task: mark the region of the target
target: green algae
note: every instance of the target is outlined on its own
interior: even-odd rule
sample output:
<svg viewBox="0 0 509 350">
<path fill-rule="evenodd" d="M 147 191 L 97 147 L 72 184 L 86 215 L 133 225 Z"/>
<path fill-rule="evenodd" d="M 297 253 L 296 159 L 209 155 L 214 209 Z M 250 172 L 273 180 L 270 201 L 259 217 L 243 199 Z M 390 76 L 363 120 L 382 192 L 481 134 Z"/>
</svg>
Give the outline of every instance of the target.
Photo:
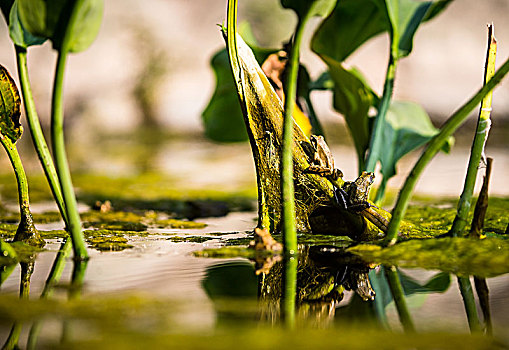
<svg viewBox="0 0 509 350">
<path fill-rule="evenodd" d="M 155 221 L 155 225 L 159 228 L 164 228 L 185 229 L 200 229 L 204 228 L 208 225 L 207 224 L 199 222 L 189 221 L 174 219 L 167 219 L 163 220 L 157 220 Z"/>
<path fill-rule="evenodd" d="M 178 243 L 202 243 L 210 240 L 215 238 L 204 236 L 173 236 L 166 239 L 170 240 L 171 242 Z"/>
<path fill-rule="evenodd" d="M 139 232 L 142 231 L 146 231 L 148 227 L 147 225 L 140 222 L 118 221 L 112 221 L 110 222 L 83 222 L 83 226 L 87 228 L 93 227 L 102 230 L 128 231 L 135 231 Z"/>
<path fill-rule="evenodd" d="M 96 230 L 85 230 L 84 233 L 86 241 L 90 247 L 96 249 L 100 251 L 120 251 L 134 247 L 130 243 L 129 245 L 127 236 L 145 236 L 149 233 L 145 232 L 135 231 L 118 230 L 102 229 Z"/>
<path fill-rule="evenodd" d="M 239 257 L 244 258 L 253 258 L 262 253 L 260 252 L 256 252 L 255 250 L 244 247 L 232 246 L 216 248 L 205 249 L 193 252 L 194 257 L 217 258 L 235 258 Z M 271 252 L 266 252 L 267 256 L 273 255 Z"/>
<path fill-rule="evenodd" d="M 509 241 L 495 238 L 487 238 L 482 240 L 466 238 L 451 238 L 447 237 L 421 240 L 409 240 L 386 248 L 376 245 L 361 244 L 347 249 L 347 251 L 353 253 L 370 262 L 403 267 L 416 267 L 433 270 L 439 270 L 453 273 L 460 276 L 474 275 L 481 277 L 492 277 L 509 272 Z"/>
</svg>

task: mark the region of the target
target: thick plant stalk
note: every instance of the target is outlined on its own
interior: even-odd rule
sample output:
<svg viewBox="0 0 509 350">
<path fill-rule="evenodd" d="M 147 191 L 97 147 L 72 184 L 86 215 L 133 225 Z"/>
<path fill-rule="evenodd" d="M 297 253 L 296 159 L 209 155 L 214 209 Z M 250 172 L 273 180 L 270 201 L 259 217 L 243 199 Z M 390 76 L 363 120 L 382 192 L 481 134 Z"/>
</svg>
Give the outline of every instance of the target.
<svg viewBox="0 0 509 350">
<path fill-rule="evenodd" d="M 293 112 L 294 108 L 297 88 L 297 80 L 299 65 L 299 54 L 304 28 L 309 18 L 308 14 L 298 21 L 287 67 L 287 78 L 284 87 L 284 94 L 285 98 L 284 105 L 282 155 L 282 162 L 281 166 L 282 172 L 281 177 L 281 181 L 283 212 L 283 230 L 284 250 L 286 255 L 297 255 L 297 235 L 295 217 L 294 175 L 293 152 Z"/>
<path fill-rule="evenodd" d="M 388 283 L 393 297 L 400 321 L 406 333 L 415 333 L 415 327 L 408 309 L 405 298 L 403 290 L 396 268 L 393 266 L 389 267 L 384 268 Z"/>
<path fill-rule="evenodd" d="M 63 112 L 63 82 L 65 69 L 72 31 L 77 19 L 77 13 L 84 1 L 82 0 L 77 0 L 73 6 L 58 55 L 53 88 L 52 105 L 51 125 L 52 145 L 57 173 L 65 204 L 67 216 L 69 222 L 68 227 L 73 244 L 74 256 L 75 260 L 83 260 L 88 258 L 88 256 L 84 242 L 79 214 L 77 210 L 77 202 L 74 192 L 68 163 L 65 148 L 63 121 L 64 117 Z"/>
<path fill-rule="evenodd" d="M 67 215 L 55 167 L 40 124 L 33 97 L 28 74 L 27 61 L 27 52 L 25 48 L 16 45 L 15 47 L 19 78 L 26 115 L 33 142 L 38 156 L 54 198 L 64 221 L 68 225 Z"/>
<path fill-rule="evenodd" d="M 397 201 L 392 213 L 392 218 L 387 231 L 386 244 L 392 245 L 396 243 L 400 223 L 404 216 L 413 190 L 422 172 L 429 162 L 441 148 L 446 141 L 457 129 L 465 120 L 469 114 L 481 101 L 505 76 L 509 71 L 509 59 L 507 59 L 501 67 L 497 70 L 492 78 L 468 101 L 453 114 L 442 127 L 440 131 L 430 142 L 412 169 L 399 193 Z"/>
<path fill-rule="evenodd" d="M 463 190 L 458 203 L 457 213 L 449 233 L 454 237 L 462 235 L 467 223 L 467 219 L 471 206 L 472 196 L 475 185 L 479 165 L 483 154 L 491 123 L 490 116 L 492 108 L 492 90 L 483 98 L 481 106 L 476 131 L 472 146 Z M 495 70 L 495 66 L 497 46 L 493 31 L 493 25 L 488 25 L 488 45 L 485 69 L 484 85 L 493 77 Z"/>
</svg>

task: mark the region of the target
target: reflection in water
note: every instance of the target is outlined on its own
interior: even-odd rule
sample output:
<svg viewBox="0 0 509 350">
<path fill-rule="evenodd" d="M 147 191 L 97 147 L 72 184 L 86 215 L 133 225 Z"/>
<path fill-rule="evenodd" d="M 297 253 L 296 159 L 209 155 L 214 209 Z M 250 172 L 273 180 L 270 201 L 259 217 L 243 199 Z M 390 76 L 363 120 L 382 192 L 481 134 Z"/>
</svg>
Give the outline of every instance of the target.
<svg viewBox="0 0 509 350">
<path fill-rule="evenodd" d="M 19 297 L 22 299 L 28 299 L 30 291 L 30 281 L 34 270 L 35 262 L 35 255 L 29 257 L 27 262 L 20 262 L 21 272 L 20 284 L 19 291 Z M 12 327 L 9 335 L 3 347 L 3 349 L 7 350 L 19 348 L 18 344 L 20 335 L 23 327 L 23 323 L 19 321 L 15 321 Z"/>
<path fill-rule="evenodd" d="M 346 291 L 354 291 L 363 301 L 373 301 L 375 294 L 368 277 L 370 267 L 363 261 L 351 254 L 347 253 L 343 249 L 332 246 L 300 246 L 298 259 L 292 259 L 275 262 L 268 273 L 259 274 L 256 281 L 255 269 L 246 262 L 241 263 L 237 261 L 215 265 L 209 269 L 203 282 L 204 289 L 214 302 L 222 300 L 226 297 L 235 297 L 248 298 L 252 301 L 258 299 L 259 305 L 257 318 L 265 323 L 275 325 L 282 319 L 287 326 L 293 327 L 295 322 L 300 323 L 305 322 L 325 326 L 334 320 L 336 310 L 343 299 Z M 233 315 L 229 312 L 219 311 L 221 323 Z M 286 285 L 296 286 L 295 290 L 285 288 L 285 276 L 287 280 Z M 252 285 L 255 280 L 257 284 L 256 288 Z"/>
</svg>

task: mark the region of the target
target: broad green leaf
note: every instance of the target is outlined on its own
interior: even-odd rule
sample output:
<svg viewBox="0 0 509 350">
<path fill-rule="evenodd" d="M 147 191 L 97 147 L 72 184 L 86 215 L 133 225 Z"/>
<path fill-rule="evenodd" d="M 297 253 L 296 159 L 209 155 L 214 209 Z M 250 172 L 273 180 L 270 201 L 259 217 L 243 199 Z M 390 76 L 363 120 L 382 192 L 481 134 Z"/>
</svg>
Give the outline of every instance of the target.
<svg viewBox="0 0 509 350">
<path fill-rule="evenodd" d="M 384 7 L 383 0 L 340 0 L 331 14 L 320 26 L 312 38 L 311 45 L 313 51 L 322 56 L 327 56 L 339 62 L 343 61 L 354 51 L 370 38 L 389 29 L 389 23 L 386 17 L 386 12 Z"/>
<path fill-rule="evenodd" d="M 1 99 L 0 110 L 0 137 L 7 137 L 13 144 L 21 137 L 23 129 L 19 122 L 21 102 L 18 90 L 14 81 L 5 68 L 0 65 L 0 95 Z"/>
<path fill-rule="evenodd" d="M 369 131 L 368 115 L 369 109 L 374 105 L 375 99 L 375 95 L 362 76 L 361 73 L 354 69 L 350 70 L 346 70 L 341 64 L 324 56 L 323 60 L 328 64 L 330 77 L 334 83 L 333 96 L 333 105 L 336 110 L 343 115 L 352 135 L 358 156 L 362 159 L 369 144 L 370 130 Z"/>
<path fill-rule="evenodd" d="M 361 45 L 378 34 L 385 32 L 390 32 L 393 49 L 396 58 L 406 56 L 411 52 L 413 37 L 419 25 L 423 22 L 431 19 L 442 11 L 452 0 L 429 1 L 401 0 L 341 0 L 337 5 L 333 12 L 321 25 L 313 37 L 311 46 L 313 51 L 320 55 L 326 55 L 340 62 L 344 60 Z"/>
<path fill-rule="evenodd" d="M 70 0 L 19 0 L 19 16 L 23 25 L 32 35 L 47 38 L 51 40 L 56 51 L 60 48 L 62 39 L 66 30 L 70 14 L 70 10 L 74 1 Z M 79 52 L 84 50 L 90 46 L 97 36 L 102 18 L 103 8 L 103 0 L 84 0 L 77 12 L 77 18 L 70 39 L 69 48 L 70 52 Z"/>
<path fill-rule="evenodd" d="M 385 0 L 389 20 L 391 27 L 391 39 L 394 57 L 399 58 L 407 56 L 411 52 L 413 44 L 413 38 L 419 26 L 423 21 L 431 19 L 446 7 L 452 0 L 432 1 L 400 0 Z"/>
<path fill-rule="evenodd" d="M 231 142 L 246 141 L 248 138 L 244 121 L 231 71 L 226 48 L 213 55 L 211 63 L 216 79 L 216 88 L 205 110 L 203 111 L 202 118 L 204 124 L 206 136 L 212 140 L 224 142 Z"/>
<path fill-rule="evenodd" d="M 297 13 L 298 17 L 302 19 L 306 16 L 317 16 L 324 17 L 328 16 L 333 9 L 336 4 L 337 0 L 281 0 L 281 5 L 285 8 L 292 9 Z"/>
<path fill-rule="evenodd" d="M 11 39 L 15 45 L 26 48 L 33 45 L 39 45 L 45 42 L 46 38 L 37 37 L 33 35 L 24 28 L 19 18 L 18 1 L 16 0 L 13 4 L 9 16 L 9 30 Z"/>
<path fill-rule="evenodd" d="M 396 174 L 396 170 L 395 166 L 401 157 L 413 150 L 429 141 L 439 131 L 432 124 L 428 115 L 420 105 L 412 102 L 393 101 L 388 112 L 386 122 L 386 127 L 384 131 L 383 144 L 383 151 L 380 159 L 382 167 L 381 171 L 386 180 Z"/>
<path fill-rule="evenodd" d="M 216 79 L 216 85 L 215 90 L 207 106 L 202 114 L 202 119 L 204 124 L 206 136 L 213 140 L 223 142 L 233 142 L 246 141 L 248 138 L 236 88 L 233 79 L 226 49 L 222 49 L 213 56 L 211 63 Z M 249 44 L 253 51 L 258 62 L 263 62 L 268 55 L 277 51 L 273 49 L 266 49 L 257 47 L 257 43 L 247 22 L 242 22 L 239 27 L 242 36 Z"/>
</svg>

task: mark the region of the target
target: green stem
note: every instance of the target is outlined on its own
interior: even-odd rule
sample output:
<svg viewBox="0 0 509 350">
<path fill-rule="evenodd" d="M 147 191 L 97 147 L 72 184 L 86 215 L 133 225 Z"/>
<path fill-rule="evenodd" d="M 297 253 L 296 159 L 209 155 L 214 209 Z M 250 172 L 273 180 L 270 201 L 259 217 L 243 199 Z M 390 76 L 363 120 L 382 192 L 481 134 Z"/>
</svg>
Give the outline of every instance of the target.
<svg viewBox="0 0 509 350">
<path fill-rule="evenodd" d="M 28 244 L 41 246 L 45 244 L 44 240 L 41 237 L 34 224 L 31 212 L 29 206 L 29 196 L 28 181 L 19 154 L 15 145 L 9 138 L 2 135 L 0 135 L 0 141 L 4 147 L 11 162 L 17 182 L 20 211 L 20 222 L 13 241 L 22 241 Z"/>
<path fill-rule="evenodd" d="M 70 172 L 65 149 L 64 130 L 63 123 L 64 119 L 63 108 L 63 85 L 65 68 L 70 45 L 71 33 L 76 22 L 78 9 L 82 6 L 84 0 L 77 0 L 74 4 L 72 8 L 58 55 L 53 88 L 52 105 L 51 125 L 52 145 L 57 173 L 65 204 L 67 216 L 69 223 L 68 227 L 73 244 L 74 256 L 75 260 L 83 260 L 88 258 L 81 228 L 80 218 L 77 209 L 77 203 L 73 188 Z"/>
<path fill-rule="evenodd" d="M 15 145 L 9 138 L 0 135 L 0 141 L 4 147 L 7 153 L 15 174 L 16 179 L 18 188 L 18 196 L 20 208 L 20 212 L 22 220 L 26 217 L 30 215 L 29 205 L 28 182 L 19 154 Z"/>
<path fill-rule="evenodd" d="M 18 72 L 27 119 L 28 124 L 33 142 L 38 156 L 54 198 L 64 221 L 68 225 L 67 215 L 55 167 L 40 124 L 33 97 L 28 74 L 27 61 L 27 52 L 25 48 L 15 46 Z"/>
<path fill-rule="evenodd" d="M 408 309 L 405 298 L 402 286 L 396 268 L 393 266 L 389 267 L 384 268 L 388 283 L 393 297 L 400 321 L 406 333 L 415 333 L 415 327 Z"/>
<path fill-rule="evenodd" d="M 299 65 L 299 53 L 305 25 L 310 17 L 309 12 L 303 18 L 299 18 L 296 28 L 295 34 L 287 68 L 288 69 L 284 88 L 285 101 L 284 102 L 284 112 L 282 150 L 281 171 L 281 183 L 283 210 L 283 235 L 285 254 L 290 255 L 297 255 L 297 235 L 295 221 L 295 200 L 294 195 L 293 164 L 293 112 L 297 89 L 297 81 Z"/>
<path fill-rule="evenodd" d="M 449 234 L 455 237 L 462 234 L 467 224 L 467 218 L 471 205 L 472 196 L 474 189 L 480 162 L 483 154 L 491 123 L 490 119 L 492 102 L 492 90 L 483 99 L 481 105 L 475 136 L 473 141 L 463 190 L 458 203 L 457 212 Z M 496 49 L 496 41 L 493 35 L 493 25 L 490 24 L 488 34 L 488 46 L 486 58 L 484 84 L 492 78 L 495 71 Z"/>
<path fill-rule="evenodd" d="M 373 127 L 371 135 L 367 158 L 365 166 L 367 172 L 374 172 L 376 165 L 380 158 L 380 153 L 382 152 L 383 132 L 384 132 L 386 115 L 389 108 L 393 92 L 397 61 L 391 52 L 385 78 L 383 95 L 382 95 Z"/>
<path fill-rule="evenodd" d="M 281 303 L 282 307 L 281 313 L 284 321 L 285 326 L 289 329 L 294 329 L 295 327 L 296 304 L 297 292 L 297 274 L 298 260 L 296 256 L 285 255 L 284 260 L 283 286 L 282 287 L 283 292 L 282 297 Z"/>
<path fill-rule="evenodd" d="M 443 126 L 438 134 L 434 136 L 412 169 L 399 193 L 397 201 L 392 213 L 392 217 L 387 232 L 386 243 L 390 245 L 396 243 L 399 227 L 408 205 L 409 200 L 416 183 L 422 172 L 429 162 L 440 149 L 446 141 L 457 129 L 462 124 L 469 114 L 481 101 L 505 76 L 509 71 L 509 59 L 507 59 L 490 80 L 468 101 L 451 116 Z"/>
<path fill-rule="evenodd" d="M 471 283 L 468 277 L 458 277 L 458 283 L 459 287 L 462 297 L 466 313 L 469 326 L 471 332 L 481 332 L 481 327 L 477 311 Z"/>
</svg>

